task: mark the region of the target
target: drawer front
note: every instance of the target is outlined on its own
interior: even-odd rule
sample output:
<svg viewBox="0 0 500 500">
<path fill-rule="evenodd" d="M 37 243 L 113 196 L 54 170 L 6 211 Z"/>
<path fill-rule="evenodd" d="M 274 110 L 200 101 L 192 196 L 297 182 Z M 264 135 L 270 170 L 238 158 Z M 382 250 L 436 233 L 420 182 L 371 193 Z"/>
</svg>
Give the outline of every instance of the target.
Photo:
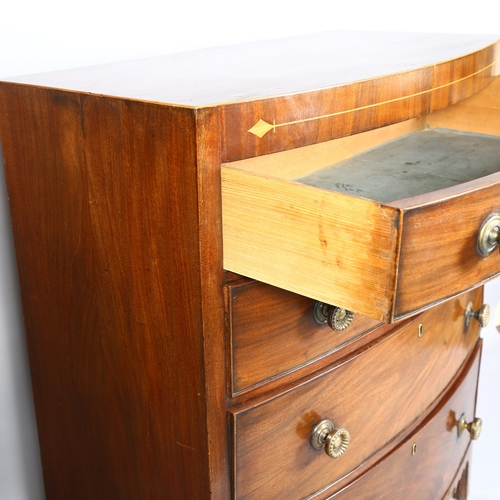
<svg viewBox="0 0 500 500">
<path fill-rule="evenodd" d="M 315 300 L 255 281 L 242 281 L 226 285 L 228 303 L 227 310 L 229 325 L 231 367 L 230 371 L 231 391 L 233 395 L 273 378 L 307 364 L 342 347 L 377 327 L 381 323 L 360 314 L 355 315 L 352 323 L 343 332 L 335 332 L 327 325 L 318 324 L 314 318 Z"/>
<path fill-rule="evenodd" d="M 394 451 L 362 476 L 341 491 L 329 498 L 337 500 L 368 500 L 389 498 L 393 500 L 431 500 L 442 499 L 448 490 L 461 500 L 467 499 L 462 492 L 466 490 L 468 467 L 466 458 L 465 463 L 461 464 L 471 440 L 469 433 L 465 431 L 459 436 L 457 423 L 463 413 L 469 423 L 475 418 L 475 404 L 480 354 L 480 345 L 463 373 L 439 405 L 419 428 Z"/>
<path fill-rule="evenodd" d="M 447 492 L 443 497 L 444 500 L 454 499 L 457 500 L 467 500 L 469 487 L 470 473 L 470 464 L 472 457 L 472 446 L 469 446 L 468 450 Z"/>
<path fill-rule="evenodd" d="M 493 213 L 500 213 L 500 173 L 488 177 L 491 181 L 476 189 L 471 185 L 468 193 L 453 197 L 445 201 L 436 201 L 440 193 L 435 193 L 434 199 L 424 206 L 407 209 L 402 218 L 402 240 L 399 260 L 398 289 L 394 310 L 394 319 L 404 316 L 427 305 L 431 301 L 456 295 L 473 286 L 487 280 L 500 272 L 500 253 L 497 249 L 487 256 L 482 256 L 478 250 L 478 236 L 483 222 Z"/>
<path fill-rule="evenodd" d="M 500 273 L 500 253 L 497 249 L 486 258 L 478 250 L 478 236 L 484 219 L 493 213 L 500 213 L 500 160 L 500 127 L 490 131 L 497 136 L 465 135 L 459 131 L 449 132 L 426 130 L 426 117 L 412 125 L 418 128 L 407 134 L 408 126 L 376 131 L 387 138 L 369 151 L 363 151 L 364 138 L 372 145 L 375 136 L 369 131 L 350 153 L 352 157 L 341 161 L 342 139 L 304 152 L 300 150 L 274 154 L 272 158 L 244 160 L 222 165 L 222 194 L 225 268 L 260 281 L 327 303 L 335 302 L 339 306 L 385 322 L 394 322 L 479 285 Z M 480 92 L 477 107 L 483 109 L 482 120 L 498 121 L 499 112 L 487 92 Z M 290 165 L 308 168 L 308 175 L 289 178 Z M 390 148 L 399 148 L 401 156 L 393 163 L 389 161 L 393 152 Z M 389 190 L 393 195 L 385 199 L 379 196 Z M 492 84 L 499 93 L 500 77 Z M 411 137 L 422 137 L 419 148 Z M 379 186 L 373 192 L 368 189 L 372 184 Z M 307 181 L 309 175 L 322 181 Z M 403 134 L 395 140 L 396 130 Z"/>
<path fill-rule="evenodd" d="M 466 330 L 464 319 L 465 307 L 471 298 L 477 308 L 481 305 L 482 290 L 476 290 L 432 309 L 401 328 L 397 328 L 363 351 L 325 372 L 284 393 L 253 406 L 242 406 L 232 411 L 234 458 L 235 495 L 237 499 L 284 498 L 301 498 L 323 489 L 348 474 L 381 449 L 419 417 L 439 396 L 458 371 L 478 339 L 478 324 L 473 321 Z M 310 444 L 310 434 L 315 424 L 326 418 L 331 419 L 336 426 L 345 428 L 351 433 L 351 442 L 345 454 L 336 460 L 330 459 L 324 452 L 313 449 Z"/>
</svg>

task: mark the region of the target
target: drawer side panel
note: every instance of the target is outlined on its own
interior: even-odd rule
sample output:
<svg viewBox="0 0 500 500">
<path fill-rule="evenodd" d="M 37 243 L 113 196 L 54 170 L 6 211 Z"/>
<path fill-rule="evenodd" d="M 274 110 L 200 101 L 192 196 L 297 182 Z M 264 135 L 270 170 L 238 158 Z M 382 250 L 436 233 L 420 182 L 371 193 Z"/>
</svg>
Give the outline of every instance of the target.
<svg viewBox="0 0 500 500">
<path fill-rule="evenodd" d="M 377 203 L 306 186 L 222 167 L 224 267 L 229 270 L 317 300 L 347 308 L 379 320 L 383 319 L 391 308 L 398 212 L 393 207 L 382 207 Z"/>
</svg>

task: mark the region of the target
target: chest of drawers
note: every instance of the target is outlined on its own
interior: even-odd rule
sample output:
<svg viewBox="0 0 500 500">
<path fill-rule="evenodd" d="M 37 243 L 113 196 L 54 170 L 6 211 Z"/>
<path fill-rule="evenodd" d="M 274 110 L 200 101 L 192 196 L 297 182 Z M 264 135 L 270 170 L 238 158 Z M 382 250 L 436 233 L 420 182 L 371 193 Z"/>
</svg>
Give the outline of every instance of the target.
<svg viewBox="0 0 500 500">
<path fill-rule="evenodd" d="M 482 426 L 474 410 L 481 349 L 482 284 L 499 273 L 500 181 L 500 81 L 496 76 L 500 46 L 493 37 L 346 33 L 323 34 L 26 77 L 0 83 L 0 129 L 16 248 L 47 498 L 144 499 L 415 499 L 466 498 L 472 444 Z"/>
</svg>

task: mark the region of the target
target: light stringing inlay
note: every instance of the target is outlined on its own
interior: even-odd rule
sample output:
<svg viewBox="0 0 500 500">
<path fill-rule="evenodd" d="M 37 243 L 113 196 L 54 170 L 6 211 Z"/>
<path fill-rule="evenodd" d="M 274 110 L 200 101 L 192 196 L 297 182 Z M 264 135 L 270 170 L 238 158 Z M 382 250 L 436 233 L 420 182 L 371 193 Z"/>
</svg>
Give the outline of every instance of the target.
<svg viewBox="0 0 500 500">
<path fill-rule="evenodd" d="M 271 124 L 262 119 L 261 119 L 252 127 L 247 131 L 260 138 L 261 138 L 271 130 L 275 133 L 277 128 L 282 127 L 318 120 L 329 118 L 345 114 L 372 108 L 416 97 L 448 87 L 470 78 L 485 71 L 495 65 L 500 59 L 499 58 L 487 66 L 471 74 L 443 85 L 408 95 L 400 97 L 377 103 L 375 103 L 360 107 L 341 111 L 329 114 L 278 124 L 273 119 L 273 123 Z"/>
</svg>

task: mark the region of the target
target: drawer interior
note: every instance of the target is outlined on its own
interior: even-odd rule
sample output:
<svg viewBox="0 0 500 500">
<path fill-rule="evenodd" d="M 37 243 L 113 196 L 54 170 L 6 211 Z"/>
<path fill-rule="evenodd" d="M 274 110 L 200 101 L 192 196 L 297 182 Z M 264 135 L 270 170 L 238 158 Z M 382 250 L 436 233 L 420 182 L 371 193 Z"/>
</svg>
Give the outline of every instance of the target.
<svg viewBox="0 0 500 500">
<path fill-rule="evenodd" d="M 320 188 L 361 197 L 384 203 L 388 203 L 451 187 L 498 172 L 500 168 L 500 137 L 442 129 L 426 129 L 410 133 L 328 167 L 297 177 L 295 181 Z"/>
<path fill-rule="evenodd" d="M 233 162 L 222 165 L 222 190 L 225 269 L 324 302 L 351 310 L 378 320 L 392 322 L 443 301 L 481 284 L 500 273 L 500 253 L 495 252 L 486 259 L 477 253 L 477 237 L 484 219 L 500 209 L 500 78 L 496 78 L 488 87 L 466 100 L 431 114 L 379 129 L 315 145 Z"/>
<path fill-rule="evenodd" d="M 222 167 L 241 170 L 250 173 L 271 176 L 282 179 L 303 181 L 305 177 L 313 173 L 357 156 L 365 154 L 380 147 L 384 148 L 406 136 L 415 132 L 444 129 L 453 133 L 451 140 L 461 140 L 456 134 L 460 132 L 489 136 L 490 140 L 500 136 L 500 76 L 495 78 L 491 84 L 476 94 L 458 103 L 430 114 L 366 132 L 326 142 L 304 147 L 227 163 Z M 448 147 L 444 144 L 436 147 Z"/>
</svg>

